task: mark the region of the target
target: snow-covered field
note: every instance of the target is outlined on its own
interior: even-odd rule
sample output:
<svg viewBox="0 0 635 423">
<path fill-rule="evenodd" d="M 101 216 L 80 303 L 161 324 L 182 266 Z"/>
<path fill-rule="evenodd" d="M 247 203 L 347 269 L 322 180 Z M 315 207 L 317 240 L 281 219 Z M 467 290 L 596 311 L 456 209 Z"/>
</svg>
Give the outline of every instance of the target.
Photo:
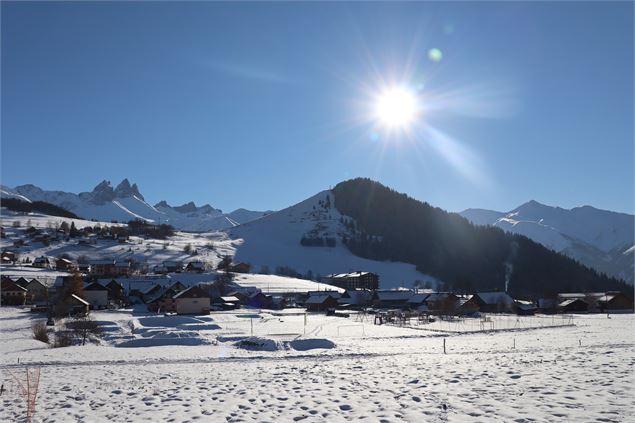
<svg viewBox="0 0 635 423">
<path fill-rule="evenodd" d="M 190 317 L 178 316 L 166 317 L 128 310 L 93 312 L 93 317 L 105 328 L 101 344 L 53 349 L 31 338 L 30 324 L 39 317 L 18 308 L 0 308 L 0 371 L 5 390 L 1 398 L 0 421 L 16 421 L 25 410 L 10 376 L 23 374 L 25 365 L 42 369 L 35 421 L 277 421 L 446 421 L 634 421 L 634 315 L 574 315 L 571 327 L 528 329 L 540 317 L 526 318 L 517 330 L 463 335 L 383 325 L 375 326 L 369 316 L 333 317 L 308 313 L 296 308 L 275 312 L 243 310 Z M 499 322 L 516 322 L 516 316 L 500 316 Z M 442 353 L 445 339 L 447 354 Z"/>
</svg>

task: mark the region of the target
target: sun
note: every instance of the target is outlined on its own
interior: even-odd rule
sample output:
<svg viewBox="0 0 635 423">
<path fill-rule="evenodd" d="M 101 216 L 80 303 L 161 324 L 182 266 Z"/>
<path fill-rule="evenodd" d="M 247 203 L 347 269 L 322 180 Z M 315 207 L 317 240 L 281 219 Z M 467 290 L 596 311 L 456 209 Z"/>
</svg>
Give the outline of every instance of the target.
<svg viewBox="0 0 635 423">
<path fill-rule="evenodd" d="M 420 106 L 416 95 L 411 91 L 403 87 L 392 87 L 381 92 L 377 97 L 375 104 L 375 116 L 383 126 L 396 129 L 401 128 L 405 128 L 414 122 L 419 112 Z"/>
</svg>

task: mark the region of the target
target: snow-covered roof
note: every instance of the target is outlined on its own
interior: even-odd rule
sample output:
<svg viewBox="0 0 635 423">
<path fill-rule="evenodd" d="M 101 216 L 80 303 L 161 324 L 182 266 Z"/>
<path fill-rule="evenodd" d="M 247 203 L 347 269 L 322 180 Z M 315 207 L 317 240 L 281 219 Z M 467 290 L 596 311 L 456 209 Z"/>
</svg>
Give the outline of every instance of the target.
<svg viewBox="0 0 635 423">
<path fill-rule="evenodd" d="M 432 294 L 426 294 L 418 293 L 410 296 L 408 300 L 409 303 L 418 304 L 422 303 Z"/>
<path fill-rule="evenodd" d="M 514 299 L 505 292 L 480 292 L 475 294 L 487 304 L 491 305 L 500 304 L 508 304 L 510 305 L 514 303 Z"/>
<path fill-rule="evenodd" d="M 377 298 L 381 301 L 407 301 L 413 294 L 413 292 L 409 290 L 390 290 L 386 291 L 376 291 Z"/>
<path fill-rule="evenodd" d="M 241 301 L 236 297 L 234 296 L 223 296 L 221 297 L 220 297 L 223 302 L 230 303 L 237 303 Z"/>
<path fill-rule="evenodd" d="M 113 265 L 115 264 L 115 260 L 113 259 L 97 259 L 95 260 L 90 260 L 90 265 Z"/>
<path fill-rule="evenodd" d="M 333 298 L 331 295 L 327 294 L 324 294 L 320 295 L 311 295 L 305 302 L 305 304 L 321 304 L 325 302 L 329 297 Z"/>
<path fill-rule="evenodd" d="M 83 304 L 87 306 L 89 306 L 89 303 L 85 300 L 75 294 L 72 294 L 71 297 Z"/>
</svg>

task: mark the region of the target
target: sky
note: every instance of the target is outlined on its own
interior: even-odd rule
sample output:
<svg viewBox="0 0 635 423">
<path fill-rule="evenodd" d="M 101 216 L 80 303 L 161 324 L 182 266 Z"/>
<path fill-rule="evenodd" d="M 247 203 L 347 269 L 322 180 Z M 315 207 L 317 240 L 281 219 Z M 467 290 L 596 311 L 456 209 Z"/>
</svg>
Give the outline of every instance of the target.
<svg viewBox="0 0 635 423">
<path fill-rule="evenodd" d="M 32 183 L 43 188 L 76 192 L 89 191 L 102 180 L 136 182 L 148 202 L 207 203 L 227 211 L 240 207 L 259 210 L 279 210 L 352 177 L 369 177 L 413 197 L 454 212 L 473 207 L 507 211 L 531 199 L 567 208 L 583 205 L 634 213 L 633 3 L 629 2 L 528 2 L 316 3 L 109 2 L 1 3 L 1 183 L 8 186 Z M 392 87 L 401 87 L 416 96 L 419 109 L 415 121 L 402 128 L 390 129 L 378 121 L 375 111 L 378 95 Z"/>
</svg>

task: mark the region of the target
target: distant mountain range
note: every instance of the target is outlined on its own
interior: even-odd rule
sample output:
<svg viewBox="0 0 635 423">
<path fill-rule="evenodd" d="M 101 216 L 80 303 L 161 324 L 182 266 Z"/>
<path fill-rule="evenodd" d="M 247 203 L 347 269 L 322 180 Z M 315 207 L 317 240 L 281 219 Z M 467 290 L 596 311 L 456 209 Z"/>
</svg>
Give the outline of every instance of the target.
<svg viewBox="0 0 635 423">
<path fill-rule="evenodd" d="M 596 270 L 627 281 L 633 285 L 635 268 L 635 216 L 628 214 L 602 210 L 589 206 L 578 207 L 571 209 L 548 206 L 532 200 L 508 212 L 502 212 L 479 209 L 467 209 L 459 214 L 478 225 L 491 225 L 512 233 L 523 235 L 553 250 L 567 255 Z"/>
<path fill-rule="evenodd" d="M 205 231 L 227 229 L 263 216 L 269 212 L 252 211 L 243 209 L 238 209 L 228 213 L 224 213 L 208 204 L 198 207 L 192 202 L 187 203 L 180 206 L 170 206 L 166 201 L 162 201 L 153 206 L 146 202 L 137 185 L 131 183 L 125 179 L 114 188 L 109 181 L 104 180 L 100 183 L 90 192 L 84 192 L 77 194 L 60 191 L 46 191 L 34 185 L 22 185 L 12 188 L 1 186 L 0 191 L 1 196 L 7 198 L 16 198 L 27 202 L 38 201 L 44 201 L 64 208 L 83 218 L 104 221 L 112 221 L 125 222 L 136 219 L 140 219 L 152 223 L 164 223 L 169 224 L 180 230 L 187 231 Z"/>
<path fill-rule="evenodd" d="M 226 213 L 207 204 L 198 207 L 192 202 L 175 207 L 162 200 L 153 206 L 146 202 L 137 185 L 125 179 L 114 188 L 109 181 L 102 181 L 92 191 L 77 194 L 60 191 L 45 191 L 33 185 L 22 185 L 14 188 L 0 187 L 2 197 L 20 199 L 24 201 L 43 201 L 62 207 L 83 218 L 97 220 L 126 222 L 136 218 L 156 223 L 168 223 L 180 230 L 198 232 L 225 230 L 236 240 L 236 259 L 250 262 L 255 270 L 285 266 L 303 275 L 364 270 L 375 271 L 382 276 L 383 286 L 410 285 L 415 282 L 466 281 L 472 276 L 447 273 L 445 269 L 460 264 L 466 269 L 468 259 L 478 269 L 479 244 L 497 242 L 501 250 L 487 260 L 494 262 L 502 260 L 500 267 L 482 276 L 498 287 L 502 280 L 509 282 L 513 270 L 508 269 L 516 250 L 495 236 L 474 234 L 464 227 L 461 218 L 456 214 L 403 201 L 402 195 L 371 181 L 354 180 L 341 183 L 332 191 L 323 191 L 293 206 L 277 212 L 267 212 L 239 209 Z M 509 212 L 475 209 L 468 209 L 458 214 L 479 226 L 492 226 L 514 234 L 523 235 L 547 248 L 568 256 L 597 271 L 633 284 L 635 251 L 633 215 L 600 210 L 587 206 L 567 210 L 531 201 Z M 377 198 L 368 193 L 370 182 L 373 194 L 381 191 L 385 202 L 364 210 L 358 209 L 355 202 L 373 203 Z M 412 238 L 413 243 L 410 249 L 404 247 L 416 227 L 421 230 L 422 240 Z M 408 225 L 396 224 L 407 221 Z"/>
</svg>

